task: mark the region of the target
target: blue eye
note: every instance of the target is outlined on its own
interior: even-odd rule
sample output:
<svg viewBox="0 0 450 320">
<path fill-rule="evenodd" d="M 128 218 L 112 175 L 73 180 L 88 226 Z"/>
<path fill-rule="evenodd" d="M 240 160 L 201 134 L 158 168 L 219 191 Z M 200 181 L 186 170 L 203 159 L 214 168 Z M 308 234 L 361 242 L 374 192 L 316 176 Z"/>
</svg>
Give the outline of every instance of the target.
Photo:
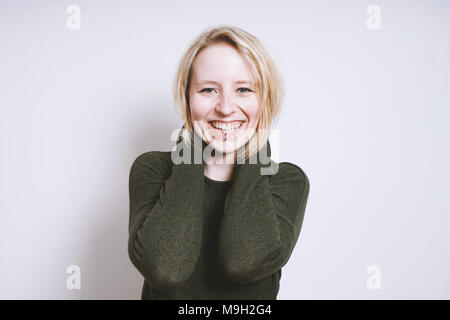
<svg viewBox="0 0 450 320">
<path fill-rule="evenodd" d="M 240 93 L 252 92 L 252 90 L 248 88 L 242 87 L 237 89 L 237 90 L 241 92 Z M 211 93 L 216 89 L 212 88 L 205 88 L 200 91 L 201 92 Z"/>
</svg>

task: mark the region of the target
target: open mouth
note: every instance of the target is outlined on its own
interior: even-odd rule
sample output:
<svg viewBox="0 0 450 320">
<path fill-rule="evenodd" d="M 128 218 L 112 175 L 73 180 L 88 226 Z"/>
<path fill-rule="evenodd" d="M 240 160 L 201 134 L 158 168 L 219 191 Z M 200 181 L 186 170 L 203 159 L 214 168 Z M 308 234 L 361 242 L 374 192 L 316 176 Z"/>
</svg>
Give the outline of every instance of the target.
<svg viewBox="0 0 450 320">
<path fill-rule="evenodd" d="M 215 132 L 220 132 L 222 135 L 227 134 L 228 136 L 237 131 L 241 128 L 246 121 L 234 121 L 230 123 L 226 123 L 214 121 L 209 121 L 208 123 L 210 128 Z"/>
</svg>

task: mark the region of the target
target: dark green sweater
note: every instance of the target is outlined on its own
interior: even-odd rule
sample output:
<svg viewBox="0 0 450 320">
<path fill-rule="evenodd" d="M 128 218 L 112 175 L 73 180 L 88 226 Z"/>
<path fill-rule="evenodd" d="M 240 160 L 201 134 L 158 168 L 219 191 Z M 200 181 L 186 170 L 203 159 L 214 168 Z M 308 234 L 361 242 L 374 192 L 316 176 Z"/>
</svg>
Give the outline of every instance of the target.
<svg viewBox="0 0 450 320">
<path fill-rule="evenodd" d="M 285 162 L 279 164 L 278 173 L 271 175 L 261 175 L 260 168 L 265 167 L 258 158 L 258 164 L 237 164 L 231 182 L 217 182 L 204 176 L 204 164 L 173 164 L 170 152 L 153 151 L 140 154 L 132 164 L 129 179 L 130 213 L 128 253 L 133 264 L 145 279 L 141 299 L 276 299 L 282 267 L 287 263 L 299 236 L 309 192 L 309 181 L 305 173 L 298 166 Z"/>
</svg>

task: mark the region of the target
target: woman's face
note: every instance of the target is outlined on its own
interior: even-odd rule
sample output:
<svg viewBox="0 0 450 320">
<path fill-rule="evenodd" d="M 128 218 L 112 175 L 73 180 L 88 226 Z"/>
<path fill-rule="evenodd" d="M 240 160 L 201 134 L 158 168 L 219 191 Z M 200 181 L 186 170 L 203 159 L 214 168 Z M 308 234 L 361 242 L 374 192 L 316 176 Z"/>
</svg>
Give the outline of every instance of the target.
<svg viewBox="0 0 450 320">
<path fill-rule="evenodd" d="M 193 63 L 193 70 L 189 95 L 189 103 L 194 129 L 199 136 L 214 149 L 224 155 L 235 151 L 247 142 L 255 132 L 258 122 L 260 103 L 254 78 L 245 60 L 237 50 L 227 43 L 221 42 L 212 45 L 200 51 Z"/>
</svg>

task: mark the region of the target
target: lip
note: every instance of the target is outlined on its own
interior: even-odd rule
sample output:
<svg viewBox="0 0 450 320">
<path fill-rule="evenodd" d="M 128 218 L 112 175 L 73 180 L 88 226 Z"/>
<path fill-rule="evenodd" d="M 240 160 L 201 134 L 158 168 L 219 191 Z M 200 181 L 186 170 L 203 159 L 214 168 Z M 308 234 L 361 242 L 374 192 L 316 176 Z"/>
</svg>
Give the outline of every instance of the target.
<svg viewBox="0 0 450 320">
<path fill-rule="evenodd" d="M 227 121 L 221 120 L 210 120 L 207 122 L 218 122 L 226 124 L 234 122 L 245 122 L 245 120 L 235 119 L 237 120 L 231 120 Z"/>
<path fill-rule="evenodd" d="M 231 137 L 235 135 L 240 129 L 242 129 L 246 121 L 242 120 L 225 121 L 217 120 L 210 120 L 212 121 L 208 121 L 208 125 L 211 130 L 215 133 L 220 135 L 222 137 Z M 227 133 L 225 132 L 221 129 L 216 129 L 212 124 L 213 121 L 215 121 L 223 123 L 230 123 L 238 121 L 242 122 L 241 123 L 241 125 L 236 129 L 230 133 Z"/>
</svg>

